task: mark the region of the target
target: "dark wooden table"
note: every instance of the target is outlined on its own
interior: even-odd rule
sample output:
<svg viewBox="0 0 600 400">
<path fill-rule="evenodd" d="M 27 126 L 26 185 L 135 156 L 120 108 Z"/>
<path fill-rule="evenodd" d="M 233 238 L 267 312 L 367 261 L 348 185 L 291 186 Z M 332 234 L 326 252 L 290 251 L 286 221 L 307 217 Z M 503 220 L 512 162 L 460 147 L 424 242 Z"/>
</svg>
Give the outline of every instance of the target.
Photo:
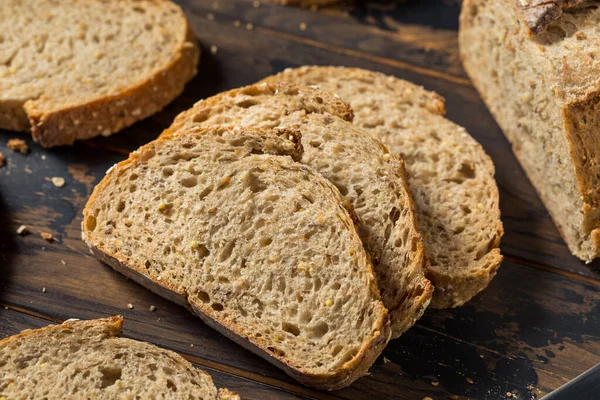
<svg viewBox="0 0 600 400">
<path fill-rule="evenodd" d="M 125 335 L 172 349 L 212 374 L 217 384 L 235 390 L 246 399 L 445 399 L 449 398 L 494 399 L 509 398 L 538 399 L 600 361 L 600 262 L 585 265 L 570 255 L 544 207 L 511 152 L 509 145 L 470 83 L 459 62 L 456 31 L 460 0 L 418 0 L 403 2 L 364 2 L 314 11 L 245 0 L 180 0 L 204 49 L 199 73 L 182 95 L 164 111 L 112 137 L 94 139 L 71 147 L 45 150 L 31 142 L 28 135 L 0 131 L 0 150 L 8 159 L 8 165 L 0 171 L 0 337 L 72 318 L 88 319 L 121 314 L 125 316 Z M 157 136 L 177 114 L 198 100 L 220 91 L 248 84 L 285 68 L 308 64 L 336 64 L 377 70 L 416 82 L 446 97 L 449 118 L 462 125 L 481 142 L 495 162 L 505 231 L 501 247 L 506 259 L 489 288 L 465 306 L 451 311 L 430 311 L 406 334 L 391 343 L 367 375 L 345 390 L 325 394 L 302 386 L 274 367 L 210 329 L 184 309 L 158 297 L 93 259 L 80 239 L 81 210 L 93 188 L 111 165 L 127 157 L 128 153 Z M 26 156 L 6 149 L 8 138 L 25 136 L 32 151 Z M 66 186 L 57 189 L 48 179 L 57 175 L 66 178 Z M 16 230 L 22 224 L 27 225 L 31 234 L 18 237 Z M 40 232 L 50 232 L 57 239 L 51 244 L 40 237 Z"/>
</svg>

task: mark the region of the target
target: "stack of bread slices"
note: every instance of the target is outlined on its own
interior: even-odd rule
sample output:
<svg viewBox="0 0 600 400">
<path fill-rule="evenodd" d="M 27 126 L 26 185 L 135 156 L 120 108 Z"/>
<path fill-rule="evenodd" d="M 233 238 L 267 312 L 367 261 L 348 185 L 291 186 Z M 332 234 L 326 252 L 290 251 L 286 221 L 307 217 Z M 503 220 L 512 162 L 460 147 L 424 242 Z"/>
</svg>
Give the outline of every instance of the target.
<svg viewBox="0 0 600 400">
<path fill-rule="evenodd" d="M 144 146 L 110 170 L 94 191 L 84 210 L 83 238 L 100 260 L 159 294 L 191 309 L 209 325 L 271 362 L 306 385 L 329 390 L 345 387 L 364 374 L 391 338 L 397 338 L 418 320 L 430 303 L 439 308 L 460 306 L 487 286 L 502 260 L 498 247 L 502 232 L 493 164 L 479 144 L 462 129 L 444 118 L 444 99 L 408 82 L 370 71 L 337 67 L 302 67 L 269 78 L 264 82 L 232 90 L 201 101 L 179 116 L 158 139 Z"/>
</svg>

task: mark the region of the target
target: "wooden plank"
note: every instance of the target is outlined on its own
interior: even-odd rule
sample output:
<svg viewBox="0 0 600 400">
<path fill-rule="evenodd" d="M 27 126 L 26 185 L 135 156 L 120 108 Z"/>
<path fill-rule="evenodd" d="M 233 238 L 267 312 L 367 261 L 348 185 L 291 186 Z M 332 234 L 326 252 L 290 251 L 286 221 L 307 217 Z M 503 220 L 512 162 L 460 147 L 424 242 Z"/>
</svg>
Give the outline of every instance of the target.
<svg viewBox="0 0 600 400">
<path fill-rule="evenodd" d="M 254 399 L 277 400 L 281 399 L 285 400 L 298 399 L 313 399 L 313 397 L 307 397 L 296 394 L 292 394 L 280 389 L 251 380 L 246 379 L 227 373 L 194 363 L 194 357 L 189 357 L 185 354 L 181 354 L 186 358 L 195 366 L 202 369 L 211 375 L 216 386 L 221 387 L 228 388 L 235 391 L 244 399 Z M 0 340 L 4 338 L 18 333 L 26 329 L 35 329 L 44 327 L 50 324 L 61 322 L 46 319 L 4 308 L 0 308 L 0 336 Z M 124 337 L 129 337 L 128 332 L 128 321 L 126 320 L 124 324 Z"/>
</svg>

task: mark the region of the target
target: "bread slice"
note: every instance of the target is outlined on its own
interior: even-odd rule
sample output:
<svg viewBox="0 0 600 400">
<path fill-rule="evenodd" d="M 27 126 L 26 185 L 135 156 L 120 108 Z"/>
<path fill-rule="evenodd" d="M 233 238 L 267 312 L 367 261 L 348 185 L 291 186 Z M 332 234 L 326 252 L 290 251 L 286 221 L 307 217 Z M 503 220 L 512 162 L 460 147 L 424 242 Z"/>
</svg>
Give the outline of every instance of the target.
<svg viewBox="0 0 600 400">
<path fill-rule="evenodd" d="M 441 97 L 408 82 L 379 73 L 360 69 L 339 67 L 304 67 L 283 72 L 265 81 L 290 81 L 299 84 L 314 85 L 337 94 L 353 108 L 355 124 L 377 135 L 390 150 L 401 155 L 405 162 L 409 177 L 409 184 L 414 198 L 418 223 L 423 235 L 429 263 L 426 275 L 436 287 L 431 305 L 437 309 L 462 305 L 486 287 L 495 275 L 502 259 L 498 246 L 503 232 L 498 204 L 498 191 L 494 178 L 494 166 L 479 144 L 462 128 L 443 118 L 444 103 Z"/>
<path fill-rule="evenodd" d="M 303 383 L 322 389 L 336 389 L 346 386 L 365 373 L 383 349 L 390 336 L 387 312 L 380 300 L 372 268 L 343 201 L 335 187 L 312 169 L 292 160 L 301 158 L 300 136 L 297 132 L 211 127 L 168 134 L 132 153 L 129 159 L 115 166 L 95 189 L 84 210 L 83 237 L 95 255 L 116 269 L 159 294 L 188 307 L 208 324 L 238 343 L 263 357 Z"/>
<path fill-rule="evenodd" d="M 424 276 L 425 259 L 422 238 L 417 228 L 412 199 L 408 189 L 407 180 L 403 162 L 393 154 L 374 136 L 351 124 L 352 115 L 346 104 L 329 93 L 318 89 L 285 84 L 275 85 L 261 84 L 228 91 L 199 102 L 191 109 L 179 115 L 168 131 L 175 131 L 196 126 L 208 126 L 216 124 L 228 124 L 242 126 L 289 128 L 301 131 L 304 150 L 302 162 L 314 168 L 337 187 L 345 199 L 349 201 L 358 216 L 357 229 L 363 243 L 372 260 L 383 302 L 390 314 L 392 337 L 398 337 L 420 317 L 431 300 L 433 287 Z"/>
<path fill-rule="evenodd" d="M 515 154 L 546 206 L 572 253 L 581 259 L 589 262 L 600 255 L 600 85 L 597 75 L 600 70 L 600 32 L 600 10 L 595 2 L 584 2 L 576 7 L 563 10 L 562 16 L 549 25 L 546 30 L 532 37 L 518 7 L 512 3 L 500 8 L 493 1 L 465 1 L 461 17 L 460 34 L 461 58 L 468 74 L 513 147 Z"/>
<path fill-rule="evenodd" d="M 76 140 L 114 133 L 160 110 L 181 93 L 185 85 L 196 73 L 199 51 L 182 10 L 171 1 L 141 0 L 134 1 L 122 0 L 3 0 L 0 27 L 2 34 L 0 53 L 0 128 L 21 131 L 32 130 L 33 138 L 44 147 L 71 144 Z"/>
<path fill-rule="evenodd" d="M 119 337 L 122 331 L 123 317 L 116 317 L 85 321 L 69 320 L 60 325 L 53 325 L 35 330 L 27 330 L 17 335 L 0 340 L 0 399 L 35 399 L 60 400 L 68 398 L 105 399 L 179 398 L 205 400 L 240 400 L 239 396 L 225 389 L 217 390 L 208 374 L 195 368 L 178 354 L 147 343 Z"/>
</svg>

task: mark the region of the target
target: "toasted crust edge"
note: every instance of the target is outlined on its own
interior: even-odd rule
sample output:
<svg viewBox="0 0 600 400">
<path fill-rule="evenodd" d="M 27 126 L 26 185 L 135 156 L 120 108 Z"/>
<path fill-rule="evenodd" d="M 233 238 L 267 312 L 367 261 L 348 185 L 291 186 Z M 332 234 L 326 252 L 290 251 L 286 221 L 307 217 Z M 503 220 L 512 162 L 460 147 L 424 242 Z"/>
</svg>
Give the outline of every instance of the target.
<svg viewBox="0 0 600 400">
<path fill-rule="evenodd" d="M 4 345 L 15 340 L 23 339 L 37 334 L 49 332 L 62 328 L 71 326 L 73 324 L 89 325 L 93 326 L 96 325 L 105 326 L 107 331 L 107 338 L 118 337 L 122 335 L 123 317 L 119 315 L 120 316 L 115 316 L 101 319 L 87 320 L 67 320 L 62 323 L 57 325 L 50 325 L 37 329 L 27 329 L 18 334 L 10 336 L 0 340 L 0 346 Z"/>
<path fill-rule="evenodd" d="M 374 329 L 372 337 L 362 344 L 361 348 L 355 357 L 344 364 L 339 372 L 331 374 L 318 374 L 306 373 L 286 363 L 283 358 L 267 352 L 259 344 L 255 343 L 245 335 L 239 335 L 225 323 L 212 318 L 210 310 L 202 309 L 202 306 L 189 301 L 188 296 L 186 292 L 170 286 L 165 282 L 155 280 L 144 274 L 142 269 L 133 265 L 129 265 L 126 261 L 110 255 L 99 246 L 95 245 L 87 235 L 85 225 L 87 216 L 99 193 L 108 183 L 108 173 L 95 188 L 83 211 L 84 218 L 82 222 L 82 239 L 88 246 L 91 253 L 101 261 L 147 289 L 175 303 L 184 306 L 208 325 L 233 341 L 250 351 L 260 356 L 303 384 L 322 390 L 336 390 L 346 387 L 365 374 L 386 346 L 391 336 L 391 330 L 387 310 L 379 299 L 377 308 L 380 312 L 380 316 Z M 175 135 L 185 135 L 186 131 L 171 131 L 167 130 L 156 140 L 142 147 L 127 159 L 117 164 L 113 170 L 124 166 L 132 162 L 131 157 L 140 157 L 145 149 L 150 149 L 156 144 L 169 139 Z M 366 261 L 375 282 L 374 274 L 370 261 Z M 378 293 L 378 289 L 374 285 L 373 289 Z M 360 240 L 356 233 L 356 241 Z"/>
<path fill-rule="evenodd" d="M 117 132 L 161 110 L 183 92 L 184 87 L 196 74 L 200 51 L 185 15 L 181 12 L 185 23 L 186 37 L 172 59 L 163 67 L 131 86 L 124 88 L 116 95 L 106 95 L 82 104 L 74 104 L 49 112 L 37 112 L 33 101 L 26 101 L 23 107 L 29 119 L 34 140 L 44 147 L 73 144 L 75 140 L 87 139 L 100 135 L 106 136 Z M 14 126 L 18 128 L 23 128 L 21 123 Z M 21 121 L 16 116 L 15 121 Z"/>
</svg>

